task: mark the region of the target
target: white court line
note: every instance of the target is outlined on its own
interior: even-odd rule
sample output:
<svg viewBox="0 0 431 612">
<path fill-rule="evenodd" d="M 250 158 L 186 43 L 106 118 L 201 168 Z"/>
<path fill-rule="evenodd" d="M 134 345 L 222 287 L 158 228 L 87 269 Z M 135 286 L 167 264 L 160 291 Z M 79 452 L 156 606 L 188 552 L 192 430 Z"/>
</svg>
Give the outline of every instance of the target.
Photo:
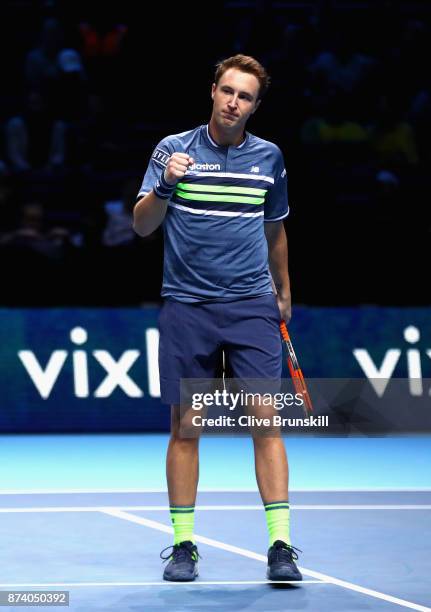
<svg viewBox="0 0 431 612">
<path fill-rule="evenodd" d="M 298 585 L 298 581 L 272 581 L 268 580 L 254 581 L 201 581 L 199 580 L 192 582 L 173 582 L 165 581 L 143 582 L 110 582 L 60 583 L 24 583 L 0 584 L 0 588 L 9 588 L 11 589 L 24 587 L 45 588 L 68 587 L 102 587 L 139 586 L 189 586 L 212 585 L 238 585 L 269 584 L 291 584 Z M 300 583 L 303 584 L 325 584 L 325 581 L 319 580 L 307 580 Z"/>
<path fill-rule="evenodd" d="M 167 488 L 154 488 L 148 489 L 142 488 L 120 489 L 75 489 L 10 489 L 0 490 L 0 495 L 34 495 L 38 494 L 42 495 L 49 494 L 99 494 L 106 493 L 111 494 L 120 493 L 167 493 Z M 431 487 L 382 488 L 363 488 L 313 489 L 293 488 L 289 489 L 291 493 L 322 493 L 369 492 L 431 492 Z M 199 488 L 200 493 L 258 493 L 258 489 L 242 488 L 236 488 Z"/>
<path fill-rule="evenodd" d="M 169 511 L 169 506 L 165 505 L 158 506 L 154 505 L 116 506 L 60 506 L 38 507 L 10 507 L 0 508 L 0 513 L 35 513 L 39 512 L 43 513 L 56 512 L 105 512 L 111 510 L 136 511 Z M 290 505 L 290 510 L 400 510 L 431 510 L 431 504 L 423 505 L 364 505 L 299 505 L 294 504 Z M 199 505 L 194 508 L 197 511 L 263 511 L 263 507 L 261 503 L 260 505 Z"/>
<path fill-rule="evenodd" d="M 430 608 L 405 600 L 370 589 L 315 571 L 300 567 L 302 573 L 313 578 L 322 580 L 328 583 L 334 584 L 350 590 L 399 605 L 404 607 L 422 612 L 431 612 Z M 256 560 L 267 563 L 267 557 L 249 550 L 231 545 L 209 538 L 203 536 L 195 535 L 195 540 L 204 544 L 241 555 Z M 122 510 L 110 510 L 104 512 L 115 517 L 148 527 L 167 533 L 173 533 L 173 528 L 158 522 L 121 511 Z"/>
</svg>

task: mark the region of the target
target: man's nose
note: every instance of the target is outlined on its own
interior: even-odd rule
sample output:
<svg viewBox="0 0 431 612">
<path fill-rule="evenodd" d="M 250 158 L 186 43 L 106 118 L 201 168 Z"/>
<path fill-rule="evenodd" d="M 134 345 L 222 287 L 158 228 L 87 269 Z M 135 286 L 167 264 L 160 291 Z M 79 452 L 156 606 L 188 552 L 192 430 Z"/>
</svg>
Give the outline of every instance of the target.
<svg viewBox="0 0 431 612">
<path fill-rule="evenodd" d="M 228 104 L 230 106 L 235 108 L 237 105 L 238 98 L 237 94 L 234 94 L 230 100 Z"/>
</svg>

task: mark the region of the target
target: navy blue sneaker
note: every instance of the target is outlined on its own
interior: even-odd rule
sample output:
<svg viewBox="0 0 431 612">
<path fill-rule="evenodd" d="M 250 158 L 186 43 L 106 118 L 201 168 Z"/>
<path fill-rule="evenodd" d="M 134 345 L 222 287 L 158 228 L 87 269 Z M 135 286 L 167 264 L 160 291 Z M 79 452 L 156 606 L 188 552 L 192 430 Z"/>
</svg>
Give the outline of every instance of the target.
<svg viewBox="0 0 431 612">
<path fill-rule="evenodd" d="M 193 581 L 198 575 L 198 557 L 200 557 L 196 546 L 190 541 L 184 541 L 180 543 L 170 546 L 161 551 L 160 556 L 164 561 L 171 559 L 163 572 L 163 579 L 169 581 L 181 581 L 179 582 Z M 163 552 L 171 549 L 167 556 L 163 556 Z"/>
<path fill-rule="evenodd" d="M 295 563 L 298 558 L 298 554 L 294 551 L 302 552 L 302 551 L 287 544 L 281 540 L 277 540 L 268 550 L 268 556 L 267 579 L 275 581 L 302 581 L 302 576 Z"/>
</svg>

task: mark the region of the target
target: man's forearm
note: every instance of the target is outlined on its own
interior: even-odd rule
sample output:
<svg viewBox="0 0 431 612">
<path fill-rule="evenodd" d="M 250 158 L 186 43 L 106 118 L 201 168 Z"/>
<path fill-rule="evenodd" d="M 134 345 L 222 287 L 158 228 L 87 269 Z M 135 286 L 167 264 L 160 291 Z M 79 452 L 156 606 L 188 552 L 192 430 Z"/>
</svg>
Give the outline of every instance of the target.
<svg viewBox="0 0 431 612">
<path fill-rule="evenodd" d="M 290 282 L 288 270 L 288 251 L 287 238 L 283 223 L 277 227 L 271 228 L 267 235 L 268 248 L 269 268 L 278 294 L 284 297 L 290 296 Z"/>
<path fill-rule="evenodd" d="M 134 208 L 133 214 L 134 218 L 133 228 L 136 233 L 143 237 L 147 236 L 157 229 L 163 221 L 168 207 L 168 200 L 157 197 L 153 191 L 151 191 L 138 201 Z"/>
<path fill-rule="evenodd" d="M 288 271 L 288 255 L 287 238 L 283 222 L 281 221 L 274 223 L 269 223 L 265 224 L 265 233 L 268 245 L 268 257 L 270 270 L 277 293 L 277 301 L 280 312 L 280 318 L 288 323 L 291 317 L 291 300 L 290 283 Z"/>
</svg>

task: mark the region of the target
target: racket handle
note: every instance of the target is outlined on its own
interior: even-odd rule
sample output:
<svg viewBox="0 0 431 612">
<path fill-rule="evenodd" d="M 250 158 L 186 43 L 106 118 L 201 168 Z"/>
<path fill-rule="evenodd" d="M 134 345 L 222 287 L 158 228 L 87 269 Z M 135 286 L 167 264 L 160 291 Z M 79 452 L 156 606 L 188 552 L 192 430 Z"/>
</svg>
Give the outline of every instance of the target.
<svg viewBox="0 0 431 612">
<path fill-rule="evenodd" d="M 287 363 L 294 386 L 296 392 L 300 393 L 302 395 L 304 403 L 304 412 L 307 417 L 308 413 L 313 411 L 312 404 L 301 368 L 299 366 L 290 338 L 285 321 L 283 319 L 279 325 L 282 338 L 286 345 L 288 353 Z"/>
<path fill-rule="evenodd" d="M 288 341 L 290 340 L 286 324 L 284 320 L 280 322 L 280 330 L 283 340 Z"/>
</svg>

